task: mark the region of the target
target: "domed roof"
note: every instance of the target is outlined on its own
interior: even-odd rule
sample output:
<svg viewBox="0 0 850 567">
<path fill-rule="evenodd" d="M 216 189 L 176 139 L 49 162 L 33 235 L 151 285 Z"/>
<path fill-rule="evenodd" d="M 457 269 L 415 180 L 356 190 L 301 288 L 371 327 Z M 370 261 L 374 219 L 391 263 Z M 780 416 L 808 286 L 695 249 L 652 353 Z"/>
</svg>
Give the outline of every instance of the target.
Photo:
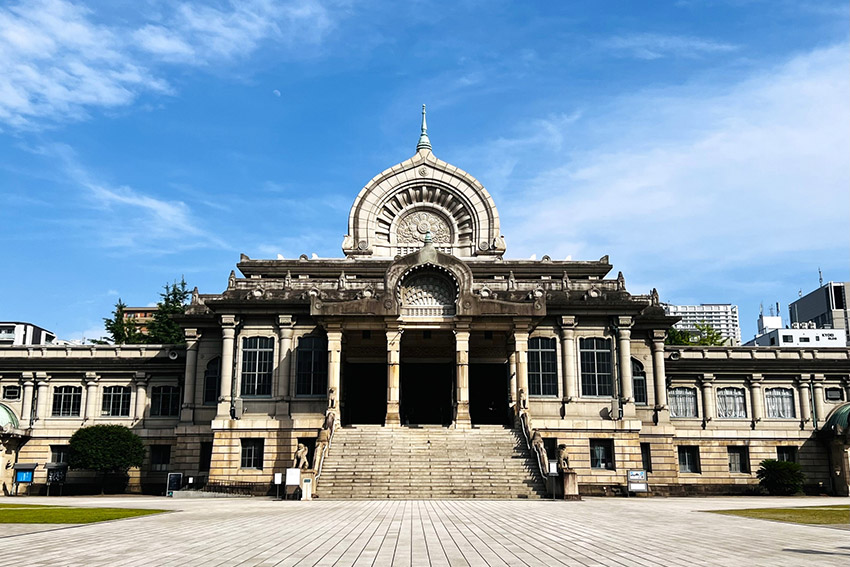
<svg viewBox="0 0 850 567">
<path fill-rule="evenodd" d="M 8 427 L 15 428 L 19 428 L 19 423 L 17 418 L 14 412 L 7 406 L 3 404 L 0 404 L 0 430 Z"/>
<path fill-rule="evenodd" d="M 850 403 L 844 403 L 834 409 L 828 416 L 822 429 L 837 435 L 842 435 L 850 430 L 848 423 L 850 420 Z"/>
<path fill-rule="evenodd" d="M 416 251 L 424 244 L 426 234 L 430 233 L 435 247 L 440 251 L 460 257 L 500 257 L 505 251 L 504 240 L 500 232 L 499 217 L 495 204 L 486 189 L 470 174 L 435 157 L 432 152 L 425 119 L 425 108 L 423 104 L 422 129 L 415 155 L 375 176 L 358 194 L 350 211 L 348 231 L 342 246 L 345 256 L 367 256 L 391 258 Z"/>
</svg>

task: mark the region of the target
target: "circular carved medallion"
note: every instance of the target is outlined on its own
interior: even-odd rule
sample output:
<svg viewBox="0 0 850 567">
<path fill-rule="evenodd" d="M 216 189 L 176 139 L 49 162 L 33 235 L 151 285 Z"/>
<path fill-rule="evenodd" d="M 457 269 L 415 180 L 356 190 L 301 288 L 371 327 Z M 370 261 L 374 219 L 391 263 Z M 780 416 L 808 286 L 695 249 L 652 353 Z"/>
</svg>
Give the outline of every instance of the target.
<svg viewBox="0 0 850 567">
<path fill-rule="evenodd" d="M 405 216 L 398 224 L 397 233 L 397 241 L 400 243 L 413 243 L 424 242 L 427 233 L 431 232 L 432 242 L 440 244 L 451 244 L 451 230 L 447 221 L 439 215 L 429 211 L 415 211 Z"/>
</svg>

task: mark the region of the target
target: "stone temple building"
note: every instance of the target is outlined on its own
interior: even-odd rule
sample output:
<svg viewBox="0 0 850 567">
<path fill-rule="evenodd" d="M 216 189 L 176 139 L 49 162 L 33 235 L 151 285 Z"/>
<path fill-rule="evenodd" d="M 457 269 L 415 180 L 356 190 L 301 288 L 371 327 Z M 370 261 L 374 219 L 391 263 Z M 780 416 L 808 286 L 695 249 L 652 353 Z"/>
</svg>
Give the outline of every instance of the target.
<svg viewBox="0 0 850 567">
<path fill-rule="evenodd" d="M 495 201 L 475 177 L 433 155 L 423 113 L 422 131 L 414 156 L 378 174 L 354 197 L 339 259 L 256 260 L 243 255 L 222 293 L 195 294 L 181 322 L 187 345 L 12 347 L 0 349 L 2 481 L 11 487 L 11 463 L 36 463 L 34 492 L 45 483 L 44 464 L 66 460 L 68 438 L 77 428 L 100 423 L 123 423 L 141 435 L 149 449 L 144 467 L 132 472 L 131 489 L 162 493 L 169 470 L 218 488 L 243 487 L 262 494 L 272 490 L 273 475 L 291 466 L 298 444 L 305 446 L 319 497 L 545 497 L 544 471 L 558 453 L 567 456 L 583 494 L 623 494 L 629 470 L 646 469 L 651 494 L 741 493 L 754 490 L 759 462 L 767 458 L 799 461 L 807 477 L 807 491 L 847 495 L 850 349 L 664 346 L 666 331 L 679 319 L 666 315 L 655 290 L 643 295 L 628 290 L 622 273 L 614 275 L 607 256 L 591 261 L 510 260 Z M 66 488 L 86 479 L 85 473 L 71 471 Z"/>
</svg>

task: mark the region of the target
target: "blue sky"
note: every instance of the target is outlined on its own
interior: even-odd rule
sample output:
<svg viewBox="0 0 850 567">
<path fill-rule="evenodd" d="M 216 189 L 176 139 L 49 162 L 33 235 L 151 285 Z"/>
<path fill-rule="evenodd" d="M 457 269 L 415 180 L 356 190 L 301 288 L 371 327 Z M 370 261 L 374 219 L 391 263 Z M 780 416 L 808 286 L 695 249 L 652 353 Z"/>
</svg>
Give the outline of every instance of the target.
<svg viewBox="0 0 850 567">
<path fill-rule="evenodd" d="M 154 304 L 164 283 L 181 277 L 204 293 L 221 292 L 241 252 L 253 258 L 296 257 L 302 253 L 338 258 L 353 198 L 373 175 L 415 153 L 421 103 L 428 103 L 429 132 L 435 155 L 475 175 L 495 197 L 510 258 L 596 259 L 607 254 L 634 294 L 658 287 L 662 300 L 677 303 L 738 303 L 744 339 L 753 335 L 760 302 L 786 304 L 816 286 L 819 266 L 826 280 L 850 279 L 850 50 L 846 1 L 513 2 L 485 1 L 423 2 L 292 1 L 191 2 L 143 0 L 82 3 L 50 0 L 0 3 L 0 217 L 4 238 L 0 320 L 24 320 L 49 328 L 65 339 L 96 338 L 119 295 L 129 305 Z"/>
</svg>

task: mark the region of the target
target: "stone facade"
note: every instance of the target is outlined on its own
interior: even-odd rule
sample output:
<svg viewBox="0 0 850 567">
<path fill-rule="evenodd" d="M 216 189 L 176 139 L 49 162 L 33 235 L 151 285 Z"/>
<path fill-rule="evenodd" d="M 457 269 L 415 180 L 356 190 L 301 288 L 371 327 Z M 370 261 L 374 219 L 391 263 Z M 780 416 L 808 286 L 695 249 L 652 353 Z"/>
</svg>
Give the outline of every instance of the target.
<svg viewBox="0 0 850 567">
<path fill-rule="evenodd" d="M 21 386 L 21 398 L 1 401 L 19 420 L 2 434 L 5 461 L 44 463 L 51 459 L 50 446 L 63 444 L 75 429 L 95 422 L 124 423 L 142 435 L 148 445 L 170 445 L 169 462 L 147 463 L 134 479 L 135 486 L 162 486 L 166 469 L 215 483 L 249 483 L 269 488 L 274 473 L 290 466 L 298 443 L 309 446 L 312 466 L 317 469 L 336 427 L 367 424 L 401 427 L 432 424 L 462 431 L 483 425 L 517 427 L 554 460 L 556 446 L 564 444 L 582 493 L 621 494 L 630 469 L 648 468 L 651 491 L 662 494 L 727 493 L 752 491 L 759 462 L 767 458 L 793 458 L 802 464 L 812 491 L 847 494 L 847 447 L 824 438 L 821 427 L 830 412 L 850 398 L 850 350 L 664 347 L 665 333 L 678 319 L 666 315 L 656 293 L 632 294 L 621 273 L 613 278 L 607 256 L 595 261 L 508 260 L 495 203 L 482 185 L 469 174 L 434 157 L 424 127 L 416 155 L 374 177 L 355 198 L 340 259 L 255 260 L 243 255 L 222 294 L 196 294 L 180 322 L 186 333 L 186 347 L 161 346 L 0 348 L 0 386 Z M 129 387 L 130 415 L 103 416 L 106 386 Z M 80 389 L 80 410 L 67 417 L 53 416 L 60 384 Z M 163 410 L 162 389 L 152 406 L 153 387 L 180 387 L 180 408 Z"/>
</svg>

